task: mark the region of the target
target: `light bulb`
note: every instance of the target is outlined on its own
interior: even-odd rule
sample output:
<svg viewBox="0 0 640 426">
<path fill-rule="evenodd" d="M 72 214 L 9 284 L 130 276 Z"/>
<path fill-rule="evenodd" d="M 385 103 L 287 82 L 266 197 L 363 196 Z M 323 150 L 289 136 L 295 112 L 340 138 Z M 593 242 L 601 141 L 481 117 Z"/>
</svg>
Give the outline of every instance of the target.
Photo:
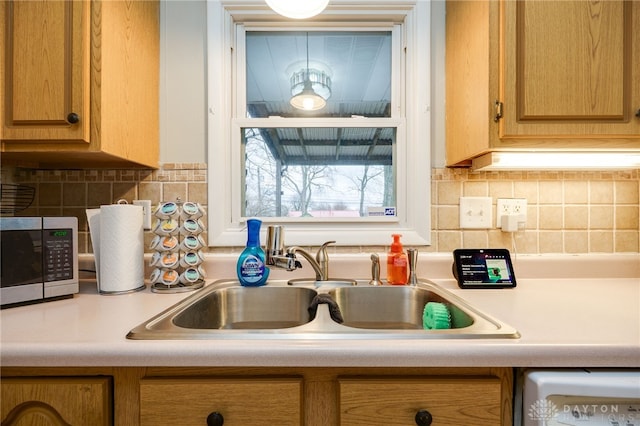
<svg viewBox="0 0 640 426">
<path fill-rule="evenodd" d="M 308 97 L 304 98 L 302 102 L 303 106 L 303 109 L 308 110 L 313 110 L 314 106 L 314 100 L 311 98 Z"/>
<path fill-rule="evenodd" d="M 329 2 L 329 0 L 266 0 L 267 5 L 277 13 L 288 18 L 299 19 L 305 19 L 316 15 L 320 13 L 325 9 Z"/>
</svg>

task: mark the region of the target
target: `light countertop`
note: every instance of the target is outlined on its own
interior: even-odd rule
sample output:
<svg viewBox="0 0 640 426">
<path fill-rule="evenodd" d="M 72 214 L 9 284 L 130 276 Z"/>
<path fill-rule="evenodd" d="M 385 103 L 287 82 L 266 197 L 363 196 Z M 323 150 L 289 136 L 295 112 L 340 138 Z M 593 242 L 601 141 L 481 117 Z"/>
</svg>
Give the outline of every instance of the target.
<svg viewBox="0 0 640 426">
<path fill-rule="evenodd" d="M 3 366 L 59 366 L 72 367 L 95 366 L 228 366 L 386 367 L 475 366 L 554 367 L 640 367 L 640 254 L 616 255 L 520 255 L 513 262 L 519 285 L 515 289 L 495 290 L 460 290 L 450 274 L 451 255 L 421 253 L 417 275 L 432 281 L 462 298 L 479 310 L 517 329 L 522 337 L 515 339 L 437 339 L 351 340 L 347 339 L 199 340 L 144 341 L 125 339 L 129 330 L 193 293 L 165 294 L 152 293 L 149 288 L 130 294 L 106 296 L 98 294 L 94 283 L 81 283 L 81 292 L 70 299 L 0 310 L 1 332 L 0 361 Z M 370 270 L 369 255 L 332 255 L 331 276 L 368 278 Z M 208 255 L 205 266 L 210 280 L 235 277 L 235 257 L 228 255 Z M 312 270 L 308 267 L 294 273 L 274 270 L 271 279 L 303 277 Z"/>
</svg>

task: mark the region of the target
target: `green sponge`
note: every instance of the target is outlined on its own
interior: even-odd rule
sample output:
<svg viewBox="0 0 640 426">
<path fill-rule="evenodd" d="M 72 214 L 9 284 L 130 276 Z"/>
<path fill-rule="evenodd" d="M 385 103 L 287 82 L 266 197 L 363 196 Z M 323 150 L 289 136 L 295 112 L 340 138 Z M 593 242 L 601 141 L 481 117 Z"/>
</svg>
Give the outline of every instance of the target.
<svg viewBox="0 0 640 426">
<path fill-rule="evenodd" d="M 449 309 L 445 304 L 437 302 L 427 302 L 424 308 L 423 315 L 423 329 L 447 329 L 451 328 L 451 317 Z"/>
</svg>

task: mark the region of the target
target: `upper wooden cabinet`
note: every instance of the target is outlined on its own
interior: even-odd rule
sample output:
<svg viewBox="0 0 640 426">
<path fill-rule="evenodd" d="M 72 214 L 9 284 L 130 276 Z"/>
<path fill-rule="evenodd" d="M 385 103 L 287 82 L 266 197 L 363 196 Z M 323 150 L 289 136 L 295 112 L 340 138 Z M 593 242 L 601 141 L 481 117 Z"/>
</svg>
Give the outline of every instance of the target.
<svg viewBox="0 0 640 426">
<path fill-rule="evenodd" d="M 517 149 L 613 150 L 640 149 L 640 2 L 619 0 L 594 2 L 578 1 L 495 0 L 487 1 L 455 1 L 447 1 L 446 30 L 446 118 L 447 164 L 451 166 L 469 165 L 471 159 L 487 152 Z"/>
<path fill-rule="evenodd" d="M 158 167 L 159 148 L 159 3 L 155 1 L 130 1 L 0 1 L 0 22 L 4 22 L 3 35 L 0 39 L 0 109 L 2 120 L 2 162 L 33 167 Z"/>
</svg>

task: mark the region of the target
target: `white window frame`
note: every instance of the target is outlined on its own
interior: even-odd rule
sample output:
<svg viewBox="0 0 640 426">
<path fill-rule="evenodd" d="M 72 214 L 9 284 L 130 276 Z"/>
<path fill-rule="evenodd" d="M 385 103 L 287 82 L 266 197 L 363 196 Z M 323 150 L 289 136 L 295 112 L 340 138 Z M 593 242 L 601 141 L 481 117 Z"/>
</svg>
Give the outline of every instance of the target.
<svg viewBox="0 0 640 426">
<path fill-rule="evenodd" d="M 240 217 L 241 159 L 241 127 L 288 127 L 299 124 L 308 127 L 397 127 L 396 148 L 394 153 L 397 216 L 384 218 L 373 217 L 325 220 L 310 218 L 263 218 L 264 224 L 285 224 L 286 245 L 319 245 L 328 240 L 336 240 L 339 246 L 389 245 L 391 233 L 402 233 L 404 243 L 410 245 L 430 245 L 430 150 L 430 4 L 428 0 L 370 0 L 365 3 L 355 0 L 332 0 L 328 8 L 315 19 L 301 22 L 280 17 L 269 9 L 264 2 L 239 0 L 207 0 L 208 60 L 208 238 L 210 246 L 244 246 L 246 242 L 246 218 Z M 379 29 L 384 28 L 402 32 L 402 45 L 394 45 L 394 56 L 401 57 L 400 69 L 405 76 L 401 86 L 392 88 L 392 104 L 395 108 L 390 119 L 358 118 L 319 119 L 279 118 L 245 119 L 246 100 L 244 84 L 244 46 L 235 44 L 237 31 L 284 28 L 294 31 L 303 28 L 321 30 L 345 29 L 337 26 L 336 21 L 348 21 L 351 28 Z M 404 55 L 395 55 L 399 48 Z"/>
</svg>

